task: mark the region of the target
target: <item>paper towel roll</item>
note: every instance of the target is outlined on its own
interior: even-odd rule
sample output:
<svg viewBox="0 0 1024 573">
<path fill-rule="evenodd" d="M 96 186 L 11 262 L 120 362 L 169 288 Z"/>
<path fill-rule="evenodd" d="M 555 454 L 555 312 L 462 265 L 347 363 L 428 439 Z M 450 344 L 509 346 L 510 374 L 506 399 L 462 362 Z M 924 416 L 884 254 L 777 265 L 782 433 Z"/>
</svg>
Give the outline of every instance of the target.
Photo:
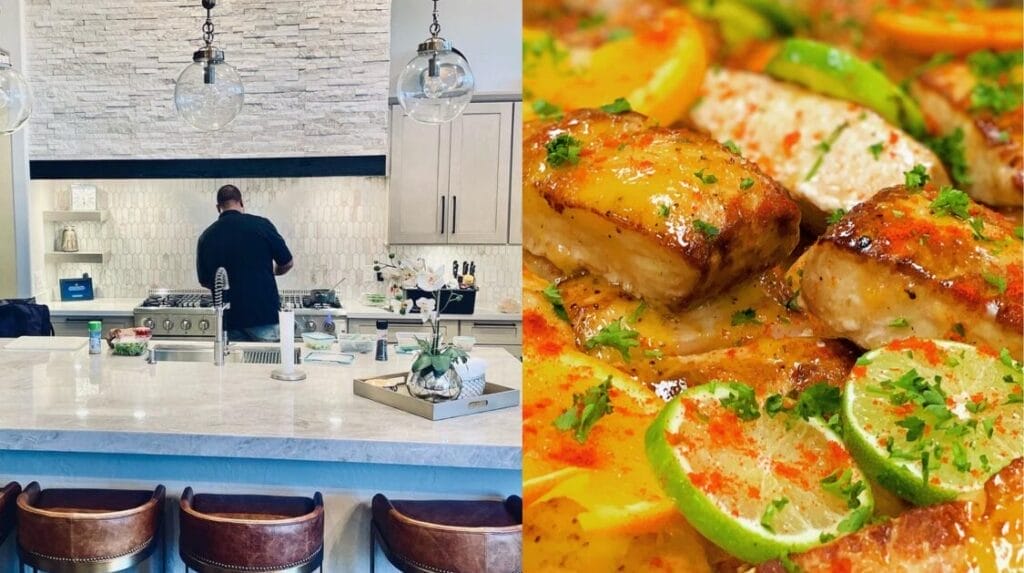
<svg viewBox="0 0 1024 573">
<path fill-rule="evenodd" d="M 295 367 L 294 358 L 294 348 L 295 343 L 294 334 L 294 312 L 287 310 L 279 311 L 280 350 L 281 354 L 281 370 L 285 373 L 292 373 Z"/>
</svg>

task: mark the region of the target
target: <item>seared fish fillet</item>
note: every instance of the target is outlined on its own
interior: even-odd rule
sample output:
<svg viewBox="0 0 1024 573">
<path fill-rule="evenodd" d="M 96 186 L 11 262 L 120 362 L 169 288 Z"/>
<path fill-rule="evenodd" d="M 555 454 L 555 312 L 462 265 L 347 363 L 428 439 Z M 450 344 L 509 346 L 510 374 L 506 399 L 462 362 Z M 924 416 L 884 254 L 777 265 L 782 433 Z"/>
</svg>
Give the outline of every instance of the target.
<svg viewBox="0 0 1024 573">
<path fill-rule="evenodd" d="M 667 401 L 684 389 L 717 380 L 740 380 L 750 384 L 761 398 L 776 393 L 798 392 L 821 381 L 840 388 L 845 383 L 858 355 L 855 348 L 841 340 L 827 340 L 815 338 L 786 338 L 780 339 L 760 338 L 743 345 L 690 356 L 674 356 L 664 358 L 661 363 L 662 379 L 648 381 L 654 392 Z"/>
<path fill-rule="evenodd" d="M 703 99 L 691 110 L 691 122 L 719 141 L 731 140 L 739 147 L 743 156 L 758 164 L 763 171 L 789 189 L 801 206 L 805 225 L 814 230 L 824 230 L 826 214 L 838 209 L 848 210 L 871 197 L 877 190 L 904 183 L 904 173 L 919 163 L 926 168 L 934 181 L 941 183 L 948 181 L 941 163 L 932 151 L 870 110 L 856 104 L 831 98 L 755 73 L 722 69 L 707 72 L 702 89 Z"/>
<path fill-rule="evenodd" d="M 1005 206 L 1018 207 L 1024 204 L 1024 157 L 1022 153 L 1022 124 L 1024 117 L 1021 107 L 997 115 L 988 110 L 972 110 L 971 93 L 978 81 L 964 62 L 953 62 L 932 69 L 921 75 L 913 85 L 913 91 L 929 123 L 941 134 L 948 134 L 959 128 L 964 134 L 963 143 L 970 184 L 960 184 L 974 199 L 992 206 Z"/>
<path fill-rule="evenodd" d="M 696 354 L 734 346 L 758 338 L 782 338 L 820 335 L 821 327 L 807 315 L 787 307 L 793 298 L 783 283 L 781 271 L 773 269 L 744 281 L 726 292 L 685 311 L 669 312 L 631 297 L 601 278 L 589 275 L 561 282 L 558 288 L 571 321 L 577 344 L 592 354 L 646 381 L 666 380 L 669 376 L 665 360 L 672 356 Z M 638 346 L 630 349 L 628 361 L 615 346 L 600 344 L 587 349 L 587 342 L 612 325 L 636 332 Z"/>
<path fill-rule="evenodd" d="M 889 572 L 898 573 L 949 573 L 1021 571 L 1024 567 L 1024 458 L 1019 458 L 987 481 L 983 500 L 972 502 L 960 501 L 913 509 L 884 523 L 874 525 L 802 554 L 791 556 L 792 561 L 805 573 L 830 572 L 865 573 Z M 760 573 L 781 573 L 787 570 L 778 562 L 769 562 L 756 569 Z"/>
<path fill-rule="evenodd" d="M 1022 282 L 1024 278 L 1022 242 L 1007 219 L 983 206 L 971 202 L 960 192 L 929 187 L 914 193 L 902 187 L 888 188 L 860 205 L 827 231 L 803 257 L 802 298 L 810 312 L 823 321 L 835 332 L 866 348 L 877 348 L 895 339 L 910 337 L 955 339 L 997 350 L 1006 347 L 1017 360 L 1024 355 L 1022 336 Z M 962 199 L 963 219 L 944 210 L 942 205 L 958 195 Z"/>
<path fill-rule="evenodd" d="M 524 131 L 524 247 L 531 252 L 546 258 L 568 274 L 584 268 L 617 284 L 631 294 L 678 309 L 724 290 L 740 279 L 767 268 L 788 256 L 798 241 L 800 211 L 784 190 L 754 166 L 705 136 L 685 130 L 647 126 L 644 116 L 635 113 L 609 114 L 593 110 L 579 110 L 554 123 L 529 122 Z"/>
</svg>

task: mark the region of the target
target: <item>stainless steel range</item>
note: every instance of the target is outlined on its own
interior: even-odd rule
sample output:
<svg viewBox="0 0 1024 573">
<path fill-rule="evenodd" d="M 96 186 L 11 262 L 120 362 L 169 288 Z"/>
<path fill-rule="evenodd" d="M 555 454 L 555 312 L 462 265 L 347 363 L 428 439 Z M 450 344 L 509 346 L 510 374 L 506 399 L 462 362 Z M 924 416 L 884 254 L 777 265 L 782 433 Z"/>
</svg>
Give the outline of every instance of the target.
<svg viewBox="0 0 1024 573">
<path fill-rule="evenodd" d="M 206 289 L 185 289 L 181 290 L 153 289 L 142 303 L 134 309 L 134 321 L 136 326 L 151 327 L 154 337 L 192 339 L 200 337 L 214 338 L 214 312 L 212 295 Z M 325 297 L 322 290 L 284 290 L 280 292 L 282 304 L 290 304 L 295 311 L 295 335 L 298 339 L 303 332 L 318 331 L 332 333 L 346 331 L 346 323 L 342 306 L 335 296 Z"/>
</svg>

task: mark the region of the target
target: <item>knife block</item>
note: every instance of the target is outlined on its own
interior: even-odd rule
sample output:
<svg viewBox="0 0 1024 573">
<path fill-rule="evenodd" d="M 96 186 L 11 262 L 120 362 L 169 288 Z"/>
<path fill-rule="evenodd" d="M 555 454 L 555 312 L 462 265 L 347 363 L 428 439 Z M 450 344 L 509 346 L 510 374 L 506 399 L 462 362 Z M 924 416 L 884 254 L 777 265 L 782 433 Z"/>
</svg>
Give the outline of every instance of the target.
<svg viewBox="0 0 1024 573">
<path fill-rule="evenodd" d="M 466 315 L 473 314 L 475 310 L 476 296 L 478 288 L 470 289 L 443 289 L 439 291 L 438 300 L 439 308 L 443 309 L 442 314 L 449 314 Z M 405 289 L 406 298 L 414 302 L 420 298 L 432 298 L 431 294 L 420 289 Z M 448 302 L 450 298 L 453 294 L 462 295 L 461 300 Z M 414 304 L 410 313 L 419 313 L 419 308 Z"/>
</svg>

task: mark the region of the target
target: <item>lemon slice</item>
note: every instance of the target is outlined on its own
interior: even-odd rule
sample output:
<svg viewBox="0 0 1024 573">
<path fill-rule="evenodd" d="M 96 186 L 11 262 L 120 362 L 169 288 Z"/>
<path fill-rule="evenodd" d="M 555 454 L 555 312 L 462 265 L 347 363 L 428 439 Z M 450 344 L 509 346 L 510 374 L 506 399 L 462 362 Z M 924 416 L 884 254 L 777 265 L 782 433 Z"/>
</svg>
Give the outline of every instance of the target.
<svg viewBox="0 0 1024 573">
<path fill-rule="evenodd" d="M 880 484 L 915 504 L 924 505 L 960 498 L 982 489 L 986 480 L 1024 452 L 1021 394 L 1022 377 L 1021 366 L 1004 351 L 1001 356 L 983 353 L 971 346 L 951 341 L 907 339 L 897 341 L 866 354 L 859 360 L 846 386 L 842 408 L 845 436 L 851 451 L 861 467 Z"/>
<path fill-rule="evenodd" d="M 755 563 L 812 548 L 840 535 L 858 530 L 871 516 L 874 503 L 870 488 L 838 437 L 816 417 L 804 420 L 794 414 L 782 412 L 771 415 L 759 409 L 751 387 L 734 382 L 714 382 L 685 391 L 666 405 L 646 434 L 647 455 L 665 490 L 690 523 L 707 538 L 736 557 Z"/>
<path fill-rule="evenodd" d="M 524 92 L 529 94 L 525 114 L 526 121 L 557 109 L 565 111 L 582 108 L 595 108 L 625 97 L 632 108 L 666 125 L 680 118 L 697 98 L 702 78 L 707 66 L 707 51 L 696 20 L 683 9 L 665 9 L 651 22 L 644 22 L 618 36 L 614 36 L 594 49 L 570 49 L 547 32 L 536 29 L 524 29 Z"/>
</svg>

